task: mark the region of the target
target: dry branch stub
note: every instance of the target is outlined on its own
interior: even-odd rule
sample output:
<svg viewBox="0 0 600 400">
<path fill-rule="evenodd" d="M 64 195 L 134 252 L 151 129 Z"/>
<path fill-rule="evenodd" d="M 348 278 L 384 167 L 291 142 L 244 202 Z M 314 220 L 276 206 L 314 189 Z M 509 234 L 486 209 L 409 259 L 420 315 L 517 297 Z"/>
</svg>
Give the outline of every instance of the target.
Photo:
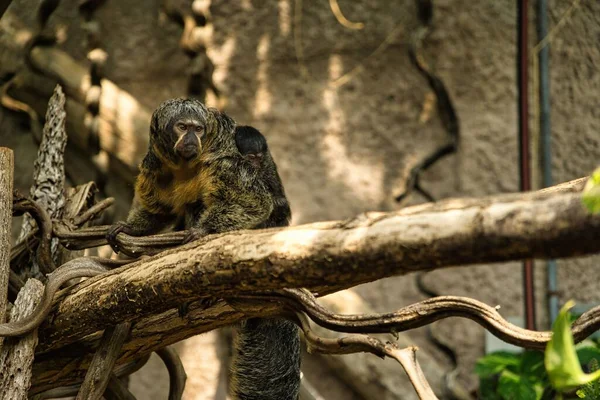
<svg viewBox="0 0 600 400">
<path fill-rule="evenodd" d="M 51 218 L 61 218 L 65 201 L 64 192 L 65 173 L 64 168 L 64 151 L 67 141 L 65 126 L 66 117 L 65 108 L 65 97 L 61 87 L 57 85 L 52 96 L 49 101 L 46 116 L 46 121 L 44 125 L 42 139 L 34 165 L 34 182 L 30 191 L 31 198 L 35 201 L 48 213 Z M 50 265 L 41 265 L 33 258 L 30 271 L 21 271 L 26 276 L 40 277 L 40 272 L 48 273 L 52 271 Z M 19 241 L 23 240 L 35 227 L 34 219 L 28 215 L 24 215 Z M 58 240 L 54 237 L 51 241 L 52 257 L 56 257 L 58 246 Z"/>
<path fill-rule="evenodd" d="M 11 149 L 0 147 L 0 321 L 4 323 L 7 303 L 8 287 L 10 272 L 11 225 L 12 215 L 12 203 L 14 163 L 13 152 Z"/>
<path fill-rule="evenodd" d="M 27 400 L 32 378 L 32 367 L 36 346 L 38 342 L 38 333 L 36 328 L 31 332 L 20 338 L 5 338 L 3 347 L 0 353 L 0 364 L 2 368 L 0 375 L 0 392 L 4 398 L 18 400 Z M 19 293 L 14 306 L 11 310 L 9 321 L 18 321 L 28 316 L 41 300 L 44 290 L 44 286 L 38 280 L 31 278 L 26 283 L 22 290 Z"/>
</svg>

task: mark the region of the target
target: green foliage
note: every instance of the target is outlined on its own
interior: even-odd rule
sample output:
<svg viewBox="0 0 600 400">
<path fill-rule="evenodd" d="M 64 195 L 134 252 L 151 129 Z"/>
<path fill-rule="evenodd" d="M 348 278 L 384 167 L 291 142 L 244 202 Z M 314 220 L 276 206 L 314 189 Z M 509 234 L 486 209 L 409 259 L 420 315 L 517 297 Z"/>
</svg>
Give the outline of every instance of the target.
<svg viewBox="0 0 600 400">
<path fill-rule="evenodd" d="M 486 355 L 477 362 L 475 372 L 480 378 L 480 398 L 486 400 L 515 400 L 519 399 L 532 400 L 541 399 L 545 388 L 548 383 L 544 368 L 544 360 L 543 353 L 535 351 L 527 351 L 521 354 L 517 354 L 506 352 L 497 352 Z"/>
<path fill-rule="evenodd" d="M 562 392 L 570 392 L 569 399 L 574 397 L 573 391 L 578 388 L 576 395 L 580 398 L 595 400 L 600 400 L 600 370 L 599 366 L 600 356 L 600 348 L 597 342 L 590 340 L 586 340 L 575 346 L 570 330 L 571 316 L 568 311 L 574 303 L 568 302 L 561 311 L 553 327 L 553 338 L 548 344 L 546 352 L 528 351 L 518 354 L 507 352 L 498 352 L 489 354 L 481 358 L 476 364 L 475 371 L 480 379 L 479 399 L 488 400 L 505 400 L 522 399 L 540 400 L 560 398 Z M 583 372 L 581 365 L 586 366 L 589 374 Z"/>
<path fill-rule="evenodd" d="M 600 399 L 600 380 L 596 380 L 582 386 L 576 393 L 579 398 L 591 399 L 593 400 Z M 588 370 L 592 373 L 596 371 L 600 370 L 600 366 L 597 358 L 592 358 L 588 364 L 587 362 Z"/>
<path fill-rule="evenodd" d="M 567 392 L 600 378 L 600 371 L 596 371 L 590 375 L 583 372 L 578 358 L 570 328 L 569 313 L 569 309 L 573 307 L 574 302 L 569 301 L 562 308 L 553 326 L 553 336 L 546 348 L 544 362 L 552 386 L 559 392 Z"/>
<path fill-rule="evenodd" d="M 588 181 L 587 181 L 583 191 L 582 200 L 584 204 L 590 212 L 595 214 L 600 212 L 600 168 L 597 168 L 592 174 Z"/>
</svg>

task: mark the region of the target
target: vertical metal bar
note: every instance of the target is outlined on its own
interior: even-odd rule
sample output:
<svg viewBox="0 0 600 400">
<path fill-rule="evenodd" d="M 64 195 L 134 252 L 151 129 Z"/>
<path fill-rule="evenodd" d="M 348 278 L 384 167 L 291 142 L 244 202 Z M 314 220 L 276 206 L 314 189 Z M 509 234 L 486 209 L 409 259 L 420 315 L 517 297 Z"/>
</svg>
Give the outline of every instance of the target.
<svg viewBox="0 0 600 400">
<path fill-rule="evenodd" d="M 519 145 L 519 153 L 520 187 L 521 191 L 526 191 L 531 190 L 530 156 L 529 151 L 528 111 L 528 0 L 517 0 L 518 34 L 517 66 L 518 84 L 518 97 Z M 535 304 L 533 270 L 533 260 L 525 260 L 523 264 L 524 301 L 525 311 L 525 320 L 527 329 L 535 329 Z"/>
<path fill-rule="evenodd" d="M 552 176 L 551 145 L 551 117 L 549 64 L 549 45 L 548 43 L 540 49 L 538 54 L 539 64 L 539 80 L 540 84 L 539 88 L 540 130 L 540 146 L 542 177 L 542 186 L 547 187 L 552 186 L 553 182 Z M 558 300 L 557 265 L 555 260 L 548 260 L 547 265 L 549 319 L 551 323 L 556 319 L 558 312 Z M 548 33 L 547 20 L 547 0 L 538 0 L 537 5 L 537 32 L 538 42 L 543 41 Z"/>
</svg>

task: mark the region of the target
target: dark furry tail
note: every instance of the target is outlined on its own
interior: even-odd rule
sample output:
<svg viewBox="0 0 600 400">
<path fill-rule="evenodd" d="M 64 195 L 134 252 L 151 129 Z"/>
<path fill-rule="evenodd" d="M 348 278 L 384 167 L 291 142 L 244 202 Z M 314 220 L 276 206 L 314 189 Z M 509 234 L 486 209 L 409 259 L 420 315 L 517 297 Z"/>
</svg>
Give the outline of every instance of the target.
<svg viewBox="0 0 600 400">
<path fill-rule="evenodd" d="M 254 318 L 243 322 L 236 337 L 234 345 L 234 356 L 232 364 L 231 393 L 234 400 L 294 400 L 298 399 L 300 384 L 300 343 L 298 329 L 292 322 L 280 319 L 262 319 Z"/>
</svg>

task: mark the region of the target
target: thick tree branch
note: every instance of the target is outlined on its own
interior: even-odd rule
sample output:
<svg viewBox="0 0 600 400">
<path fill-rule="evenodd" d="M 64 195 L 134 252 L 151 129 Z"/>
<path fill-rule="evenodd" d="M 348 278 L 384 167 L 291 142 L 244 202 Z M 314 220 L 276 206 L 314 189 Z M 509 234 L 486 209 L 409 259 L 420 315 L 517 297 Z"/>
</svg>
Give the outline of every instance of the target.
<svg viewBox="0 0 600 400">
<path fill-rule="evenodd" d="M 350 221 L 320 223 L 289 228 L 217 235 L 131 264 L 89 280 L 59 297 L 50 315 L 40 330 L 40 352 L 35 367 L 36 391 L 62 384 L 70 384 L 81 378 L 90 356 L 75 360 L 73 356 L 92 349 L 100 331 L 106 326 L 130 319 L 133 323 L 131 335 L 117 364 L 130 361 L 136 357 L 196 334 L 230 324 L 248 316 L 265 316 L 280 313 L 280 305 L 273 303 L 232 305 L 220 299 L 284 288 L 305 287 L 314 292 L 324 294 L 388 276 L 448 266 L 519 259 L 526 257 L 564 257 L 600 252 L 600 243 L 595 239 L 600 232 L 600 216 L 592 216 L 582 207 L 579 193 L 557 194 L 548 192 L 490 199 L 447 202 L 446 206 L 424 207 L 419 211 L 408 209 L 394 213 L 369 213 Z M 596 316 L 580 325 L 580 335 L 599 324 Z M 188 314 L 181 318 L 176 310 L 181 303 L 192 301 Z M 62 380 L 51 382 L 61 370 Z"/>
<path fill-rule="evenodd" d="M 80 305 L 85 305 L 90 316 L 79 328 L 91 333 L 98 328 L 92 320 L 99 321 L 105 316 L 113 323 L 175 308 L 183 301 L 203 297 L 226 297 L 236 293 L 293 287 L 304 287 L 321 295 L 385 277 L 441 267 L 521 259 L 528 257 L 566 257 L 600 252 L 600 216 L 590 215 L 582 205 L 580 194 L 566 194 L 531 200 L 500 202 L 439 212 L 428 212 L 406 215 L 402 213 L 369 213 L 347 222 L 327 222 L 288 228 L 252 232 L 244 231 L 214 236 L 123 267 L 81 285 L 60 302 L 53 316 L 52 332 L 56 329 L 66 336 L 74 329 L 71 319 L 80 314 Z M 133 303 L 128 308 L 122 301 Z"/>
</svg>

